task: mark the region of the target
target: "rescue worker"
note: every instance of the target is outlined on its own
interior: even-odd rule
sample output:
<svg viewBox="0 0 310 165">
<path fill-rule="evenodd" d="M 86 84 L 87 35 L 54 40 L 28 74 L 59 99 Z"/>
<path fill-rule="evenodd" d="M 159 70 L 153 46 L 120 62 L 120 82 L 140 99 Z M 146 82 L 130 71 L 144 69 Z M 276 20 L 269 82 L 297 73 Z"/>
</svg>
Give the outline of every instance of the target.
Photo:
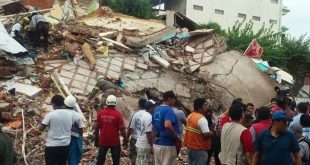
<svg viewBox="0 0 310 165">
<path fill-rule="evenodd" d="M 22 45 L 24 45 L 24 40 L 22 36 L 21 37 L 21 33 L 25 26 L 27 26 L 29 23 L 29 19 L 26 17 L 24 17 L 20 19 L 19 22 L 18 22 L 12 26 L 11 32 L 10 34 L 12 38 L 13 38 Z"/>
<path fill-rule="evenodd" d="M 109 95 L 116 95 L 117 92 L 118 94 L 118 87 L 113 83 L 109 81 L 105 80 L 105 77 L 101 75 L 97 77 L 97 82 L 95 86 L 92 90 L 92 92 L 87 96 L 88 100 L 90 100 L 101 90 L 103 93 L 101 101 L 103 107 L 104 104 L 105 106 L 105 101 Z"/>
<path fill-rule="evenodd" d="M 37 13 L 33 13 L 31 16 L 31 21 L 29 27 L 31 32 L 31 29 L 33 32 L 29 34 L 30 41 L 31 39 L 33 43 L 33 47 L 38 47 L 39 45 L 41 36 L 43 37 L 43 41 L 44 49 L 46 52 L 48 49 L 48 38 L 49 24 L 45 17 L 42 15 Z"/>
</svg>

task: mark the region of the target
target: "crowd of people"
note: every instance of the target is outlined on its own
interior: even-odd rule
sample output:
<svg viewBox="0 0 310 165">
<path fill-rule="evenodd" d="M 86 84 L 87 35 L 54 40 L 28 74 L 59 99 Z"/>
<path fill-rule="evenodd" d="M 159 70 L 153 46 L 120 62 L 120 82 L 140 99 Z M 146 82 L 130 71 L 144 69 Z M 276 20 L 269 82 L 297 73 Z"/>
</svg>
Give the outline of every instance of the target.
<svg viewBox="0 0 310 165">
<path fill-rule="evenodd" d="M 188 116 L 176 104 L 177 98 L 173 91 L 168 91 L 164 93 L 161 101 L 149 99 L 138 99 L 139 108 L 132 116 L 127 127 L 125 124 L 123 114 L 116 108 L 117 100 L 115 95 L 107 96 L 104 103 L 98 112 L 94 134 L 96 147 L 98 147 L 97 165 L 105 164 L 107 154 L 110 149 L 113 165 L 120 164 L 122 148 L 128 149 L 131 164 L 142 165 L 150 164 L 161 165 L 178 165 L 181 147 L 187 147 L 187 164 L 192 165 L 209 165 L 213 156 L 216 165 L 306 165 L 310 163 L 310 118 L 309 113 L 310 107 L 309 103 L 302 102 L 297 105 L 296 110 L 294 104 L 286 98 L 276 98 L 271 100 L 270 107 L 265 106 L 255 109 L 254 104 L 250 103 L 244 104 L 241 98 L 235 99 L 227 110 L 217 118 L 214 117 L 212 108 L 209 100 L 202 98 L 195 99 L 193 103 L 194 109 Z M 79 165 L 83 151 L 83 127 L 82 116 L 74 110 L 76 99 L 71 95 L 65 98 L 59 95 L 52 96 L 51 102 L 55 110 L 47 114 L 35 131 L 39 133 L 48 127 L 48 135 L 45 150 L 45 161 L 47 165 Z M 14 161 L 12 145 L 9 138 L 4 133 L 0 132 L 0 142 L 6 141 L 0 148 L 0 153 L 5 152 L 5 158 L 0 154 L 0 164 L 10 164 Z"/>
</svg>

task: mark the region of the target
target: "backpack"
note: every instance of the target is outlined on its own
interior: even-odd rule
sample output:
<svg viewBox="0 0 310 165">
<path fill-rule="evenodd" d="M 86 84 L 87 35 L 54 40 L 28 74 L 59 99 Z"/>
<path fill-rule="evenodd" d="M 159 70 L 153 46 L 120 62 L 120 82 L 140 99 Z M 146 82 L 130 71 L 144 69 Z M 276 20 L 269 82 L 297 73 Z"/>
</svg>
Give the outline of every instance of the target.
<svg viewBox="0 0 310 165">
<path fill-rule="evenodd" d="M 298 143 L 303 142 L 307 143 L 307 144 L 309 148 L 308 152 L 309 156 L 308 154 L 308 159 L 307 161 L 304 157 L 300 158 L 302 159 L 302 164 L 305 165 L 310 165 L 310 139 L 308 137 L 304 137 L 300 139 L 299 138 Z"/>
</svg>

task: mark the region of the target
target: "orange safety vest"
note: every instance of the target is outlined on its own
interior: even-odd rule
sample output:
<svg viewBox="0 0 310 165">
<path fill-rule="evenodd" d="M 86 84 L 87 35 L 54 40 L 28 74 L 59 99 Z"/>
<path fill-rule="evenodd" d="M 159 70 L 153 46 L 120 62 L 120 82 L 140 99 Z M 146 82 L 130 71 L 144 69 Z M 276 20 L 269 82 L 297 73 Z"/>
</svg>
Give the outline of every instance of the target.
<svg viewBox="0 0 310 165">
<path fill-rule="evenodd" d="M 202 150 L 207 150 L 211 149 L 211 137 L 207 138 L 203 136 L 201 130 L 198 125 L 198 120 L 203 117 L 204 117 L 201 113 L 193 112 L 192 112 L 187 119 L 187 123 L 184 140 L 184 144 L 187 148 L 191 149 Z"/>
</svg>

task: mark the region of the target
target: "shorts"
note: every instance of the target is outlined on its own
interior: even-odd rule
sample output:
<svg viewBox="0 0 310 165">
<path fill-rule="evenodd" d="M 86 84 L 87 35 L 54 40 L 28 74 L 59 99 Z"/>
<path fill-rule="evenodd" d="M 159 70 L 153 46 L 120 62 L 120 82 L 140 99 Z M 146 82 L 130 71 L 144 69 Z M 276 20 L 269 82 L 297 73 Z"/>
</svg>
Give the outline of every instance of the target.
<svg viewBox="0 0 310 165">
<path fill-rule="evenodd" d="M 137 155 L 136 146 L 135 145 L 137 140 L 132 138 L 131 137 L 129 144 L 129 158 L 132 162 L 136 162 Z"/>
<path fill-rule="evenodd" d="M 152 163 L 152 159 L 151 148 L 142 148 L 136 147 L 137 155 L 136 161 L 136 165 L 151 165 Z"/>
</svg>

